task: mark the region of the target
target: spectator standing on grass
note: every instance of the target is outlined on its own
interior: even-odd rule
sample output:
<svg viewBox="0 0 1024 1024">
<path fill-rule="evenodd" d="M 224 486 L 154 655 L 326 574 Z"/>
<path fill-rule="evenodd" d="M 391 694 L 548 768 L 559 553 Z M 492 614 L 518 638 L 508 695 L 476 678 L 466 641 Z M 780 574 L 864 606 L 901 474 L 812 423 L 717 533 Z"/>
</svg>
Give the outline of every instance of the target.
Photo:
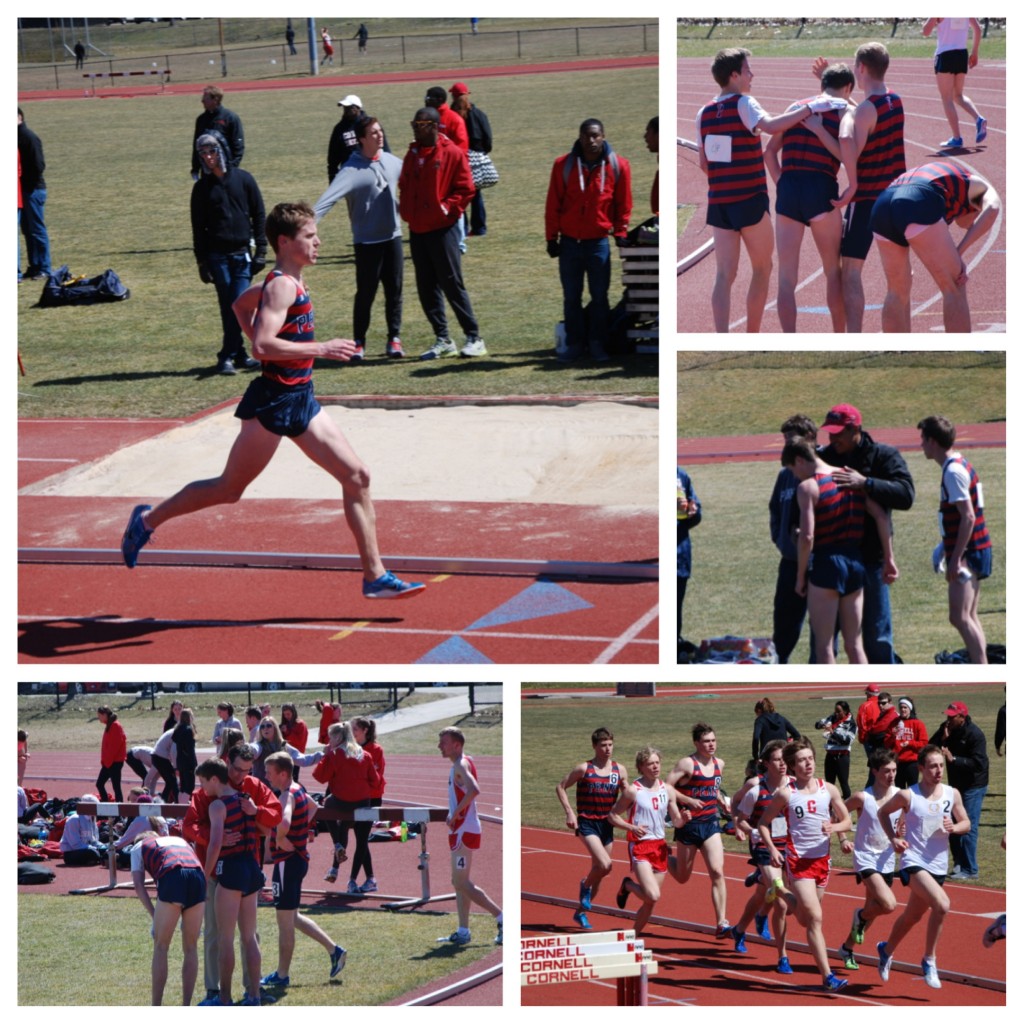
<svg viewBox="0 0 1024 1024">
<path fill-rule="evenodd" d="M 84 68 L 84 60 L 86 53 L 85 48 L 81 40 L 77 40 L 74 47 L 75 63 L 76 70 L 80 70 Z"/>
<path fill-rule="evenodd" d="M 275 718 L 267 716 L 261 719 L 259 724 L 258 739 L 256 743 L 256 755 L 253 767 L 253 776 L 262 781 L 266 781 L 265 763 L 267 758 L 276 753 L 286 752 L 295 766 L 307 767 L 317 764 L 324 757 L 323 752 L 319 751 L 307 755 L 298 750 L 295 746 L 285 741 Z"/>
<path fill-rule="evenodd" d="M 123 802 L 121 782 L 121 774 L 127 754 L 127 745 L 125 732 L 118 720 L 117 714 L 109 706 L 102 706 L 97 709 L 97 716 L 104 729 L 101 748 L 101 770 L 96 781 L 97 790 L 102 801 L 107 801 L 106 783 L 110 780 L 113 790 L 113 799 L 117 802 Z"/>
<path fill-rule="evenodd" d="M 248 730 L 248 741 L 252 744 L 258 743 L 259 737 L 259 729 L 263 716 L 260 709 L 254 706 L 251 706 L 246 709 L 244 716 L 245 722 L 245 726 Z"/>
<path fill-rule="evenodd" d="M 45 161 L 42 143 L 38 136 L 26 125 L 23 110 L 19 107 L 17 112 L 18 120 L 18 147 L 22 204 L 20 220 L 21 230 L 25 238 L 27 261 L 24 277 L 30 280 L 46 280 L 51 272 L 50 242 L 44 218 L 47 189 L 44 177 Z"/>
<path fill-rule="evenodd" d="M 896 784 L 898 788 L 907 788 L 918 781 L 918 754 L 928 742 L 928 734 L 925 725 L 916 715 L 913 703 L 908 697 L 903 697 L 897 702 L 898 718 L 892 722 L 884 738 L 885 746 L 893 750 L 897 758 Z"/>
<path fill-rule="evenodd" d="M 219 747 L 221 736 L 225 729 L 232 728 L 241 731 L 242 725 L 234 715 L 234 705 L 228 701 L 222 701 L 217 704 L 216 711 L 217 717 L 212 736 L 213 747 Z"/>
<path fill-rule="evenodd" d="M 857 728 L 848 702 L 841 700 L 835 702 L 833 714 L 815 722 L 815 728 L 824 730 L 825 748 L 825 781 L 838 785 L 844 801 L 850 796 L 849 775 L 852 744 L 856 736 Z"/>
<path fill-rule="evenodd" d="M 929 18 L 922 29 L 925 38 L 936 32 L 936 50 L 934 62 L 936 82 L 944 110 L 952 132 L 952 136 L 941 144 L 941 148 L 961 148 L 963 143 L 956 106 L 963 108 L 975 121 L 976 145 L 984 141 L 987 135 L 987 121 L 963 90 L 968 71 L 978 65 L 981 34 L 981 26 L 976 18 Z M 973 41 L 970 55 L 967 48 L 967 36 L 970 31 Z"/>
<path fill-rule="evenodd" d="M 172 739 L 177 751 L 177 768 L 180 781 L 179 794 L 186 799 L 190 799 L 195 783 L 195 772 L 198 764 L 196 752 L 196 737 L 197 733 L 192 710 L 184 707 L 181 712 L 180 721 L 172 730 Z"/>
<path fill-rule="evenodd" d="M 884 551 L 885 541 L 891 540 L 891 514 L 893 510 L 909 511 L 915 498 L 914 482 L 904 458 L 895 447 L 877 442 L 864 428 L 860 411 L 851 405 L 843 404 L 830 408 L 821 429 L 831 436 L 829 445 L 821 451 L 821 459 L 834 468 L 830 476 L 841 491 L 852 491 L 873 500 L 886 512 L 890 537 L 883 539 L 874 516 L 866 518 L 861 550 L 865 573 L 862 625 L 864 650 L 869 664 L 893 664 L 897 662 L 893 633 L 889 583 L 885 578 Z"/>
<path fill-rule="evenodd" d="M 949 845 L 955 866 L 949 877 L 956 880 L 976 879 L 978 875 L 977 848 L 978 832 L 983 802 L 989 783 L 989 764 L 984 734 L 970 717 L 967 705 L 959 700 L 948 705 L 944 722 L 929 739 L 929 744 L 938 747 L 945 761 L 949 784 L 957 790 L 969 821 L 969 829 L 951 836 Z"/>
<path fill-rule="evenodd" d="M 358 52 L 364 56 L 367 52 L 368 30 L 365 23 L 361 23 L 353 38 L 358 40 Z"/>
<path fill-rule="evenodd" d="M 994 740 L 994 745 L 997 756 L 1002 757 L 1003 753 L 1002 747 L 1006 739 L 1006 707 L 1005 702 L 1000 707 L 997 713 Z"/>
<path fill-rule="evenodd" d="M 425 106 L 437 110 L 439 117 L 439 133 L 457 145 L 468 158 L 469 150 L 468 129 L 462 116 L 454 111 L 447 103 L 447 92 L 439 85 L 428 89 L 425 96 Z M 465 209 L 456 225 L 459 251 L 465 255 L 467 249 L 465 238 L 464 217 Z"/>
<path fill-rule="evenodd" d="M 385 773 L 386 760 L 382 746 L 376 739 L 376 723 L 372 718 L 358 717 L 352 720 L 351 725 L 354 738 L 371 759 L 378 776 L 377 781 L 371 784 L 370 793 L 370 807 L 380 807 L 383 803 L 383 797 L 386 786 Z M 360 867 L 364 872 L 367 881 L 360 891 L 375 891 L 377 885 L 370 850 L 369 842 L 363 847 L 363 863 L 359 862 L 359 848 L 357 844 L 356 856 L 352 866 L 352 877 L 356 878 Z M 372 882 L 373 888 L 368 888 Z"/>
<path fill-rule="evenodd" d="M 401 340 L 404 262 L 401 219 L 399 212 L 399 181 L 403 162 L 384 150 L 384 133 L 378 119 L 363 117 L 356 124 L 354 131 L 358 149 L 345 160 L 314 208 L 319 222 L 341 198 L 346 200 L 353 237 L 356 271 L 356 285 L 353 313 L 353 339 L 357 348 L 349 361 L 354 365 L 363 361 L 373 305 L 379 285 L 383 285 L 385 300 L 386 338 L 385 353 L 390 359 L 404 356 Z"/>
<path fill-rule="evenodd" d="M 338 101 L 338 106 L 343 108 L 342 116 L 332 131 L 328 147 L 328 182 L 332 183 L 340 169 L 352 155 L 360 150 L 360 139 L 356 130 L 359 124 L 371 118 L 363 109 L 360 97 L 354 94 L 348 94 Z M 385 136 L 382 145 L 384 153 L 391 153 Z"/>
<path fill-rule="evenodd" d="M 201 97 L 204 113 L 198 116 L 195 123 L 191 168 L 193 181 L 199 180 L 202 166 L 197 144 L 200 137 L 212 131 L 217 132 L 225 140 L 228 166 L 237 168 L 242 161 L 245 145 L 242 124 L 238 115 L 222 106 L 223 91 L 213 84 L 205 87 Z"/>
<path fill-rule="evenodd" d="M 619 246 L 625 242 L 632 210 L 631 171 L 629 161 L 615 153 L 606 139 L 602 121 L 590 117 L 581 123 L 578 136 L 570 152 L 556 159 L 551 170 L 545 208 L 545 230 L 548 256 L 558 259 L 559 277 L 563 292 L 563 314 L 566 344 L 563 360 L 568 362 L 589 353 L 590 358 L 599 363 L 609 361 L 607 351 L 611 265 L 609 235 Z M 585 317 L 583 306 L 584 282 L 589 290 L 590 300 Z"/>
<path fill-rule="evenodd" d="M 468 137 L 468 150 L 471 168 L 474 163 L 474 154 L 489 154 L 493 147 L 493 135 L 488 117 L 478 106 L 469 100 L 470 91 L 465 83 L 457 82 L 451 87 L 450 92 L 452 97 L 451 110 L 464 119 Z M 487 234 L 486 212 L 483 195 L 484 189 L 477 187 L 472 199 L 469 212 L 470 224 L 469 236 L 481 237 Z"/>
<path fill-rule="evenodd" d="M 677 592 L 677 657 L 679 646 L 683 643 L 682 630 L 682 612 L 688 581 L 691 575 L 692 565 L 692 547 L 689 534 L 702 520 L 702 507 L 688 474 L 681 466 L 676 466 L 677 530 L 677 574 L 676 578 Z"/>
<path fill-rule="evenodd" d="M 435 337 L 435 343 L 420 356 L 420 360 L 435 360 L 452 356 L 479 357 L 488 355 L 463 279 L 460 248 L 460 222 L 475 190 L 466 152 L 440 132 L 439 110 L 428 106 L 417 110 L 412 124 L 414 140 L 404 159 L 399 181 L 399 208 L 401 216 L 409 225 L 409 243 L 420 302 Z M 460 351 L 450 337 L 445 307 L 446 298 L 465 334 L 465 342 Z M 461 126 L 462 119 L 452 113 Z"/>
<path fill-rule="evenodd" d="M 783 715 L 777 711 L 771 698 L 765 697 L 755 703 L 755 720 L 752 739 L 752 757 L 756 760 L 769 742 L 776 740 L 787 741 L 797 739 L 801 736 L 800 731 Z"/>
<path fill-rule="evenodd" d="M 647 124 L 644 134 L 644 140 L 649 152 L 656 154 L 656 161 L 659 150 L 659 118 L 655 115 Z M 654 216 L 658 216 L 660 207 L 659 198 L 659 172 L 657 168 L 652 185 L 650 201 L 651 211 Z"/>
<path fill-rule="evenodd" d="M 941 467 L 939 516 L 948 591 L 949 621 L 959 632 L 966 646 L 970 660 L 973 664 L 988 664 L 987 644 L 978 609 L 981 581 L 991 576 L 992 558 L 992 542 L 985 522 L 983 488 L 975 470 L 955 448 L 956 427 L 945 416 L 930 416 L 917 423 L 921 434 L 921 447 L 926 457 Z"/>
<path fill-rule="evenodd" d="M 286 41 L 289 48 L 290 55 L 296 55 L 297 51 L 295 45 L 295 31 L 289 18 L 286 29 Z"/>
<path fill-rule="evenodd" d="M 234 375 L 238 369 L 256 369 L 261 363 L 247 353 L 240 323 L 232 305 L 249 287 L 252 277 L 265 270 L 267 257 L 264 204 L 260 189 L 251 174 L 229 163 L 224 137 L 211 130 L 201 135 L 195 144 L 204 171 L 193 187 L 190 206 L 193 244 L 200 280 L 215 287 L 219 305 L 223 335 L 215 370 L 222 375 Z M 250 239 L 255 241 L 255 253 L 250 254 Z"/>
</svg>

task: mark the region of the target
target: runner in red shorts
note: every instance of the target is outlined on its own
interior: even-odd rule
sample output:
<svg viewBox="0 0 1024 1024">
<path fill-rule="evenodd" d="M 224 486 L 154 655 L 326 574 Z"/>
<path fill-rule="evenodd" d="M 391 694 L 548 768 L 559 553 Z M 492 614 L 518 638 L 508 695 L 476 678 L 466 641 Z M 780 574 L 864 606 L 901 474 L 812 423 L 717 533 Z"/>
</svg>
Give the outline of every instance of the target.
<svg viewBox="0 0 1024 1024">
<path fill-rule="evenodd" d="M 846 986 L 848 980 L 838 978 L 831 972 L 822 927 L 821 903 L 830 872 L 830 834 L 851 829 L 850 816 L 835 785 L 815 777 L 815 751 L 809 740 L 801 738 L 788 743 L 783 752 L 788 772 L 794 777 L 780 787 L 759 821 L 759 831 L 770 852 L 772 864 L 780 868 L 784 861 L 791 891 L 787 891 L 781 879 L 775 880 L 769 897 L 783 897 L 806 930 L 809 945 L 826 991 L 837 991 Z M 784 811 L 787 815 L 789 844 L 785 853 L 773 845 L 771 824 L 772 820 Z"/>
<path fill-rule="evenodd" d="M 684 823 L 677 804 L 678 793 L 661 780 L 661 755 L 658 749 L 648 746 L 637 752 L 636 767 L 641 773 L 639 778 L 623 791 L 608 817 L 612 825 L 628 831 L 631 868 L 637 879 L 626 878 L 622 881 L 615 901 L 623 910 L 630 892 L 643 900 L 635 919 L 635 929 L 638 936 L 642 933 L 660 896 L 662 879 L 668 868 L 668 849 L 665 839 L 665 817 L 667 812 L 676 828 Z"/>
</svg>

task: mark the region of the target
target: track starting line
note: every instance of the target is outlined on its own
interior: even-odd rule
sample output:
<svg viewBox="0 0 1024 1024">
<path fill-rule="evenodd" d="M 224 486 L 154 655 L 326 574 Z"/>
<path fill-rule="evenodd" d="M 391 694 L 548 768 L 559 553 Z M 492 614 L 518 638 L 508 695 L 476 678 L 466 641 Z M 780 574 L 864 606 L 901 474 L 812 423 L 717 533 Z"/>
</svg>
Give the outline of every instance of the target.
<svg viewBox="0 0 1024 1024">
<path fill-rule="evenodd" d="M 385 562 L 392 571 L 421 574 L 535 576 L 581 579 L 656 580 L 660 577 L 658 563 L 618 563 L 548 560 L 523 560 L 385 556 Z M 231 568 L 270 568 L 296 570 L 362 570 L 358 556 L 333 554 L 183 550 L 166 551 L 148 550 L 139 555 L 138 566 L 214 567 Z M 18 564 L 111 565 L 124 565 L 120 549 L 80 548 L 18 548 Z"/>
</svg>

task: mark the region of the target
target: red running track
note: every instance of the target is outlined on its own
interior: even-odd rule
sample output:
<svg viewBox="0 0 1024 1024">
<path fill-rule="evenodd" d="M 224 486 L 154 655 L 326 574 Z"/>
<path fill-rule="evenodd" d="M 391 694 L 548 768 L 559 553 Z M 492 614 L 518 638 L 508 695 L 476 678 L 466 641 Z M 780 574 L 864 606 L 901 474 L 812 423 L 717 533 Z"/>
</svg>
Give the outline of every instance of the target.
<svg viewBox="0 0 1024 1024">
<path fill-rule="evenodd" d="M 1005 1006 L 1005 993 L 945 979 L 940 990 L 927 989 L 920 974 L 893 970 L 888 983 L 883 985 L 873 964 L 874 944 L 889 933 L 884 919 L 873 924 L 857 957 L 864 962 L 858 972 L 846 971 L 833 956 L 832 969 L 850 982 L 838 995 L 825 994 L 810 954 L 790 949 L 793 976 L 775 974 L 775 947 L 747 934 L 745 954 L 735 953 L 731 941 L 717 940 L 708 934 L 653 925 L 644 936 L 647 948 L 654 950 L 659 972 L 649 980 L 650 1005 L 695 1006 L 729 1005 L 773 1007 L 815 1005 L 918 1007 L 946 1005 Z M 1006 911 L 1006 894 L 1001 890 L 946 883 L 953 904 L 938 946 L 938 969 L 960 969 L 972 975 L 1005 981 L 1005 942 L 985 950 L 980 938 L 995 916 Z M 567 832 L 524 827 L 521 834 L 522 891 L 575 901 L 578 881 L 591 863 L 579 839 Z M 693 876 L 685 888 L 667 877 L 654 915 L 695 923 L 709 930 L 714 926 L 708 878 L 699 855 Z M 826 943 L 834 951 L 847 935 L 853 910 L 864 899 L 850 872 L 834 867 L 824 903 Z M 522 1005 L 615 1006 L 614 980 L 522 988 Z M 600 890 L 595 910 L 588 915 L 594 931 L 631 927 L 632 916 L 618 916 L 613 897 L 628 869 L 625 841 L 617 838 L 613 854 L 614 869 Z M 523 935 L 577 932 L 571 909 L 524 899 L 521 904 Z M 726 836 L 727 912 L 736 921 L 749 895 L 742 882 L 749 869 L 745 846 Z M 917 926 L 897 950 L 897 961 L 917 963 L 923 952 L 923 926 Z M 803 931 L 790 917 L 789 943 L 806 941 Z M 901 907 L 906 901 L 899 881 L 894 888 Z M 637 909 L 633 897 L 626 910 Z"/>
<path fill-rule="evenodd" d="M 118 566 L 19 565 L 19 662 L 70 661 L 74 663 L 656 663 L 658 659 L 658 581 L 606 583 L 489 576 L 435 576 L 425 594 L 412 600 L 372 603 L 362 598 L 358 572 L 144 566 L 145 554 L 135 571 Z M 377 501 L 379 539 L 384 555 L 401 556 L 625 562 L 654 561 L 657 555 L 657 516 L 654 510 L 614 517 L 601 507 L 496 503 Z M 160 549 L 350 553 L 355 550 L 338 501 L 251 500 L 176 520 L 160 530 Z M 19 426 L 19 477 L 22 486 L 170 428 L 175 422 L 22 420 Z M 88 498 L 23 495 L 19 498 L 19 547 L 116 548 L 132 505 L 154 497 Z"/>
<path fill-rule="evenodd" d="M 1007 211 L 1006 63 L 982 58 L 967 78 L 966 91 L 989 121 L 988 139 L 978 147 L 973 145 L 973 126 L 964 124 L 967 115 L 961 111 L 961 127 L 969 145 L 961 151 L 942 151 L 989 180 L 1004 201 L 1001 225 L 967 252 L 970 277 L 968 289 L 973 331 L 1005 333 L 1007 317 L 1006 283 Z M 910 169 L 939 157 L 938 143 L 950 134 L 938 95 L 931 59 L 896 58 L 890 66 L 885 82 L 904 100 L 906 159 Z M 815 86 L 808 58 L 760 58 L 755 50 L 751 62 L 754 78 L 752 93 L 770 114 L 782 113 L 791 102 L 813 94 Z M 694 251 L 712 235 L 706 224 L 706 182 L 695 151 L 677 148 L 678 202 L 698 207 L 677 242 L 677 260 Z M 714 328 L 710 299 L 715 275 L 715 259 L 713 253 L 678 278 L 678 330 L 683 333 L 713 332 Z M 809 232 L 805 232 L 800 259 L 797 296 L 797 332 L 831 332 L 820 260 Z M 696 111 L 716 94 L 707 59 L 679 59 L 677 63 L 677 136 L 694 141 Z M 912 332 L 943 331 L 940 296 L 932 278 L 913 255 Z M 866 304 L 863 331 L 868 333 L 881 331 L 881 305 L 887 288 L 878 253 L 871 251 L 862 270 Z M 746 330 L 745 298 L 750 279 L 750 264 L 744 253 L 732 291 L 730 331 Z M 762 332 L 782 331 L 775 308 L 777 289 L 777 262 L 775 258 Z M 855 47 L 851 44 L 849 53 L 825 53 L 832 60 L 851 60 Z M 774 217 L 775 189 L 769 175 L 768 185 Z M 957 241 L 963 232 L 954 228 Z"/>
</svg>

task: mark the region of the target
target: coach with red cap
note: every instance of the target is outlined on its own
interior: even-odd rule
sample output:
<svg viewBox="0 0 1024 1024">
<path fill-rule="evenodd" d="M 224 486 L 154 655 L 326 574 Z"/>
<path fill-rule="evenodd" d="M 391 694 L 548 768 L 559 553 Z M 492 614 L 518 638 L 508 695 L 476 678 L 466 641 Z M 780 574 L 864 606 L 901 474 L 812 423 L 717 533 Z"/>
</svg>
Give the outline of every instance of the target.
<svg viewBox="0 0 1024 1024">
<path fill-rule="evenodd" d="M 872 498 L 890 513 L 893 509 L 910 510 L 915 494 L 913 479 L 905 461 L 895 447 L 876 442 L 863 428 L 861 413 L 852 405 L 840 404 L 830 409 L 820 430 L 830 434 L 830 444 L 819 453 L 823 461 L 836 468 L 831 475 L 838 487 L 858 490 Z M 870 664 L 897 664 L 893 637 L 889 587 L 882 579 L 883 561 L 882 548 L 874 518 L 865 516 L 863 551 L 863 560 L 866 573 L 862 627 L 864 649 Z"/>
<path fill-rule="evenodd" d="M 978 878 L 978 868 L 976 852 L 981 811 L 989 780 L 989 765 L 985 737 L 981 729 L 971 720 L 966 703 L 954 701 L 947 706 L 945 721 L 929 740 L 930 744 L 939 746 L 946 760 L 948 783 L 960 792 L 964 808 L 972 826 L 966 835 L 950 835 L 950 850 L 955 866 L 949 877 L 956 879 Z"/>
</svg>

